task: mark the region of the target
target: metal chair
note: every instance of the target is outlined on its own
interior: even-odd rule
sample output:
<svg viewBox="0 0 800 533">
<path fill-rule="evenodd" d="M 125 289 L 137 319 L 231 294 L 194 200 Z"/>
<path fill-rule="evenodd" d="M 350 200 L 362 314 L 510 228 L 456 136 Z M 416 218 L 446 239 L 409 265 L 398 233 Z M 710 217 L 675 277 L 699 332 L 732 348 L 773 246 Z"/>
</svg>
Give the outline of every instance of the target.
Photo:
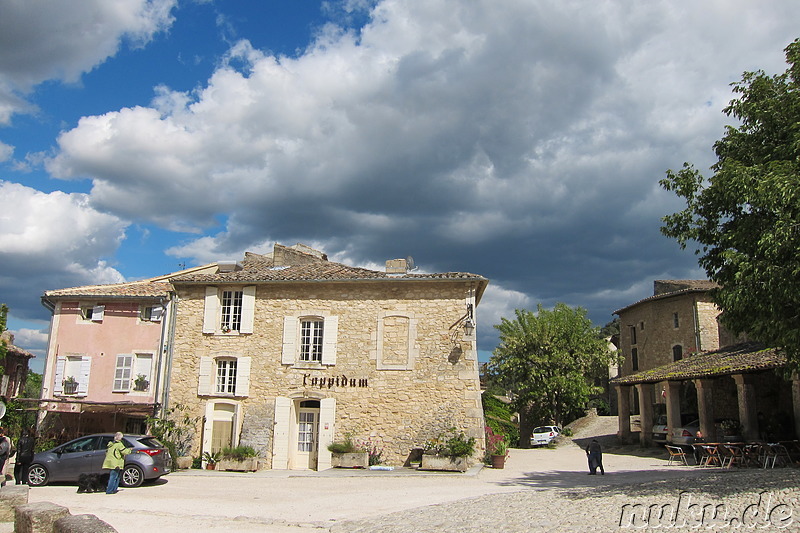
<svg viewBox="0 0 800 533">
<path fill-rule="evenodd" d="M 686 454 L 682 448 L 675 446 L 666 445 L 665 447 L 669 453 L 669 457 L 668 466 L 672 464 L 674 461 L 678 462 L 682 462 L 685 466 L 689 466 L 686 458 Z"/>
</svg>

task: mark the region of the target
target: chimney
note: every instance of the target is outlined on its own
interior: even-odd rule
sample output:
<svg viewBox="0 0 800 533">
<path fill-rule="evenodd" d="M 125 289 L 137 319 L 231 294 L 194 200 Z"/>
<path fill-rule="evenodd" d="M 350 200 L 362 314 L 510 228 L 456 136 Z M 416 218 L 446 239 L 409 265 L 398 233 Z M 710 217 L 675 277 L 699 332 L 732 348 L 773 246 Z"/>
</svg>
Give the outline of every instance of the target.
<svg viewBox="0 0 800 533">
<path fill-rule="evenodd" d="M 407 265 L 407 259 L 394 259 L 392 260 L 387 260 L 385 264 L 386 266 L 386 274 L 406 274 L 408 270 Z"/>
</svg>

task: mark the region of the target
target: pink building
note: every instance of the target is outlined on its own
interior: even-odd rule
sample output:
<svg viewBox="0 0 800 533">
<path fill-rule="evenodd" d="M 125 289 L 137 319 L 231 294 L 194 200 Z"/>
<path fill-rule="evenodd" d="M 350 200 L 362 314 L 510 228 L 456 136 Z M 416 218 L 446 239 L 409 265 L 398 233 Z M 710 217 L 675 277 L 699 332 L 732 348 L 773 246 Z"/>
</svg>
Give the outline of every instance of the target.
<svg viewBox="0 0 800 533">
<path fill-rule="evenodd" d="M 160 377 L 158 370 L 164 346 L 164 328 L 171 286 L 163 277 L 149 280 L 112 285 L 86 286 L 45 292 L 42 301 L 53 312 L 47 358 L 43 376 L 41 431 L 64 439 L 88 433 L 120 430 L 131 433 L 145 432 L 145 417 L 153 414 Z"/>
</svg>

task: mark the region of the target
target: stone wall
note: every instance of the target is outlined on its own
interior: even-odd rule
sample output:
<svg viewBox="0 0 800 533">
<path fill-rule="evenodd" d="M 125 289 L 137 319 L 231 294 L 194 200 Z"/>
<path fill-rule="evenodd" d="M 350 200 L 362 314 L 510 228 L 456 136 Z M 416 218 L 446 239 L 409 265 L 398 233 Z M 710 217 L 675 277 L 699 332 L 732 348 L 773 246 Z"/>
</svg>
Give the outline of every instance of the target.
<svg viewBox="0 0 800 533">
<path fill-rule="evenodd" d="M 468 283 L 403 281 L 387 282 L 289 283 L 257 285 L 253 335 L 214 335 L 202 333 L 205 286 L 178 287 L 179 298 L 169 403 L 189 405 L 195 416 L 203 417 L 207 400 L 222 396 L 198 397 L 200 358 L 227 354 L 251 358 L 249 396 L 238 398 L 242 408 L 241 443 L 266 451 L 273 449 L 274 397 L 336 398 L 335 439 L 340 441 L 346 433 L 360 439 L 374 438 L 383 442 L 389 464 L 401 465 L 411 449 L 453 426 L 476 438 L 483 448 L 483 421 L 474 338 L 466 340 L 460 327 L 454 342 L 451 328 L 466 312 Z M 284 317 L 300 312 L 338 317 L 337 357 L 335 366 L 281 364 Z M 403 369 L 379 370 L 377 361 L 385 355 L 393 364 L 403 359 L 403 345 L 395 336 L 411 334 L 413 341 L 406 354 Z M 410 322 L 393 318 L 384 322 L 382 343 L 378 342 L 379 323 L 385 316 L 409 316 Z M 199 424 L 192 453 L 197 456 L 201 448 Z M 382 345 L 387 346 L 387 353 L 378 352 Z"/>
</svg>

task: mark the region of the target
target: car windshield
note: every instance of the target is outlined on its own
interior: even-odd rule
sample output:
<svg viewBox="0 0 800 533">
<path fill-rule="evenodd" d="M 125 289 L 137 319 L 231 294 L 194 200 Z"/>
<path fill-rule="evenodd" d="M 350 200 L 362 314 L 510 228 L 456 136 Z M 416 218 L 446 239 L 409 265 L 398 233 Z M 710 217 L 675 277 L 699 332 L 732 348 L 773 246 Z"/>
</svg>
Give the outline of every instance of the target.
<svg viewBox="0 0 800 533">
<path fill-rule="evenodd" d="M 533 432 L 536 433 L 544 433 L 551 432 L 552 430 L 552 428 L 548 427 L 536 427 Z"/>
</svg>

